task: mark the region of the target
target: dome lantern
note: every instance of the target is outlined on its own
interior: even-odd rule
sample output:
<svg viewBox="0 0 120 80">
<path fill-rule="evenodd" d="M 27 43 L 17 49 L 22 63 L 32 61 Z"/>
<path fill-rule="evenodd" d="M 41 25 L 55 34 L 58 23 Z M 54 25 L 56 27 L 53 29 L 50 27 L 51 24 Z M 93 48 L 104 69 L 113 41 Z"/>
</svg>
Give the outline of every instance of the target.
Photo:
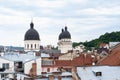
<svg viewBox="0 0 120 80">
<path fill-rule="evenodd" d="M 34 24 L 31 20 L 30 27 L 26 32 L 24 38 L 24 50 L 25 52 L 32 51 L 40 51 L 40 41 L 39 34 L 35 28 L 34 30 Z"/>
<path fill-rule="evenodd" d="M 59 36 L 59 40 L 64 39 L 71 39 L 71 35 L 67 29 L 67 26 L 65 26 L 65 31 L 63 28 L 62 31 Z"/>
<path fill-rule="evenodd" d="M 63 30 L 62 28 L 62 31 L 59 36 L 58 39 L 58 50 L 62 51 L 60 52 L 62 53 L 66 53 L 70 50 L 72 50 L 72 46 L 71 35 L 67 28 L 67 26 L 65 26 Z"/>
<path fill-rule="evenodd" d="M 34 25 L 32 21 L 30 24 L 30 29 L 25 33 L 24 40 L 40 40 L 39 35 L 39 33 L 34 29 Z"/>
<path fill-rule="evenodd" d="M 62 29 L 62 32 L 64 32 L 64 29 Z"/>
<path fill-rule="evenodd" d="M 34 25 L 32 21 L 30 24 L 30 28 L 33 29 L 34 27 Z"/>
<path fill-rule="evenodd" d="M 67 31 L 67 26 L 65 26 L 65 31 Z"/>
</svg>

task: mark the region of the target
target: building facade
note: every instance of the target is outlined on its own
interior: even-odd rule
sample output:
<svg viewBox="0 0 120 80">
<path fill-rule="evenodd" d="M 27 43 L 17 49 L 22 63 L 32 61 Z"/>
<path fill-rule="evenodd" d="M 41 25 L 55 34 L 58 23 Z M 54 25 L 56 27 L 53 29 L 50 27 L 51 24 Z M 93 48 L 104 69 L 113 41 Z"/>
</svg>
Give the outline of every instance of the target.
<svg viewBox="0 0 120 80">
<path fill-rule="evenodd" d="M 0 57 L 0 80 L 3 79 L 3 80 L 7 78 L 5 77 L 13 78 L 15 76 L 13 75 L 15 71 L 14 70 L 14 62 L 10 60 L 8 60 L 4 58 Z"/>
<path fill-rule="evenodd" d="M 72 46 L 71 35 L 67 29 L 66 25 L 65 27 L 65 31 L 63 28 L 62 31 L 59 36 L 59 37 L 58 41 L 59 39 L 58 44 L 58 50 L 62 51 L 60 52 L 62 53 L 66 53 L 70 50 L 72 50 Z"/>
<path fill-rule="evenodd" d="M 30 51 L 40 51 L 40 42 L 39 33 L 34 29 L 34 25 L 33 22 L 31 22 L 30 27 L 30 29 L 25 33 L 24 42 L 24 50 L 25 52 Z"/>
</svg>

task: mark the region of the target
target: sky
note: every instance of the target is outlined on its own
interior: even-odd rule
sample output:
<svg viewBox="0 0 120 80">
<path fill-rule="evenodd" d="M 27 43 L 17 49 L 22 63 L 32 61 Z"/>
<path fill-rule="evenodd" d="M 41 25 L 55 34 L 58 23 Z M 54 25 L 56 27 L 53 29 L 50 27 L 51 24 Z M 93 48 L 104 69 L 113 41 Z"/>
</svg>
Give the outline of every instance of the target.
<svg viewBox="0 0 120 80">
<path fill-rule="evenodd" d="M 104 34 L 107 32 L 120 31 L 120 0 L 0 0 L 0 45 L 9 46 L 24 46 L 24 36 L 26 32 L 30 27 L 31 20 L 33 21 L 34 25 L 34 27 L 39 33 L 41 41 L 41 45 L 45 46 L 50 44 L 56 46 L 58 41 L 58 37 L 61 32 L 61 29 L 65 27 L 66 26 L 68 27 L 68 31 L 71 33 L 72 41 L 75 42 L 79 42 L 90 41 L 90 40 L 98 38 L 99 36 Z"/>
</svg>

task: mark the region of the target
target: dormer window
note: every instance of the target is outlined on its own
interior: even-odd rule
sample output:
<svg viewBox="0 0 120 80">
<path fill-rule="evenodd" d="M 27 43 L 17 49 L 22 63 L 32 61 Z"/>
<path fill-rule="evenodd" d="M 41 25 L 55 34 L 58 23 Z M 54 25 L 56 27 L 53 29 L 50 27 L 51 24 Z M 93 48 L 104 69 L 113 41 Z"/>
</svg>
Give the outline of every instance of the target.
<svg viewBox="0 0 120 80">
<path fill-rule="evenodd" d="M 100 71 L 93 71 L 93 72 L 97 78 L 97 76 L 102 76 L 102 72 Z"/>
<path fill-rule="evenodd" d="M 102 76 L 102 72 L 96 72 L 96 76 Z"/>
</svg>

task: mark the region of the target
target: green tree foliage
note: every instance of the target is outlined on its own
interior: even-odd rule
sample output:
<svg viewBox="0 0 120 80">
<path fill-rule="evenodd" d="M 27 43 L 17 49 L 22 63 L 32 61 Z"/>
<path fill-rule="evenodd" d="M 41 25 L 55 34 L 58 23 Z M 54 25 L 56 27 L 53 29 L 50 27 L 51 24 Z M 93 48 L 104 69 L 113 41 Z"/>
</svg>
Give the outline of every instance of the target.
<svg viewBox="0 0 120 80">
<path fill-rule="evenodd" d="M 77 46 L 81 44 L 84 44 L 82 45 L 86 46 L 87 51 L 88 50 L 91 50 L 92 47 L 98 48 L 101 42 L 102 43 L 107 43 L 112 42 L 116 42 L 120 41 L 120 31 L 118 32 L 106 33 L 103 35 L 102 35 L 97 39 L 92 40 L 88 42 L 89 41 L 83 42 L 78 42 L 80 43 L 74 42 L 73 43 L 73 47 Z"/>
</svg>

